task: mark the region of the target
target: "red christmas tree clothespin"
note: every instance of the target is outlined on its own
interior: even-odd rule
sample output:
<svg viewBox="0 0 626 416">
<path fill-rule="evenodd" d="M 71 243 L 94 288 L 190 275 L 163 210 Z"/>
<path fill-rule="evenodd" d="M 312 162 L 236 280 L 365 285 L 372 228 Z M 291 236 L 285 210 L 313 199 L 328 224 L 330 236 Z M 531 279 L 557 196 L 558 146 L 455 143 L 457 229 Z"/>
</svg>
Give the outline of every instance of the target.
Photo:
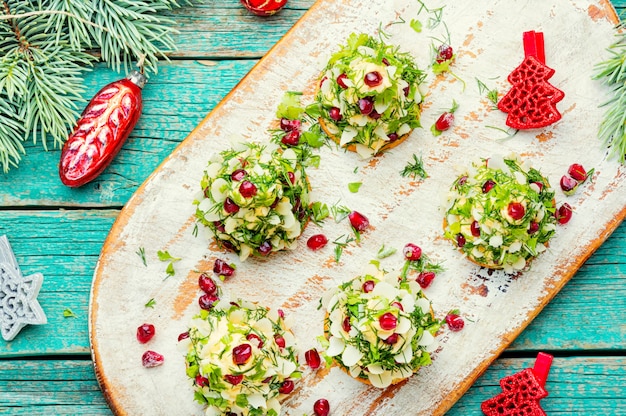
<svg viewBox="0 0 626 416">
<path fill-rule="evenodd" d="M 528 368 L 510 376 L 504 377 L 500 382 L 501 387 L 503 392 L 485 401 L 481 405 L 481 409 L 486 416 L 547 416 L 538 402 L 549 394 L 544 388 L 553 358 L 552 355 L 540 352 L 537 357 L 533 369 Z"/>
<path fill-rule="evenodd" d="M 508 114 L 506 124 L 510 127 L 517 129 L 528 129 L 545 127 L 561 119 L 561 115 L 555 105 L 564 98 L 564 93 L 550 84 L 548 80 L 553 76 L 555 70 L 545 65 L 544 37 L 542 32 L 529 31 L 523 33 L 523 39 L 525 58 L 523 62 L 506 78 L 512 86 L 508 92 L 498 103 L 498 108 Z"/>
</svg>

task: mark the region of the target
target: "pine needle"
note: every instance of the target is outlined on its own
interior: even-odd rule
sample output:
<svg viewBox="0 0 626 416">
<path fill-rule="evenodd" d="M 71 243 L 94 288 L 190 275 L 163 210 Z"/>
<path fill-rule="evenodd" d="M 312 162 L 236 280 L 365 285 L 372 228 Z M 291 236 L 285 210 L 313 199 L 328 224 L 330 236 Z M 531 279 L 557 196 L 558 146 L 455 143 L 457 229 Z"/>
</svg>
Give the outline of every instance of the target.
<svg viewBox="0 0 626 416">
<path fill-rule="evenodd" d="M 603 120 L 599 126 L 598 136 L 601 141 L 608 149 L 608 158 L 617 158 L 621 164 L 626 163 L 626 110 L 626 66 L 626 32 L 624 32 L 624 26 L 620 25 L 621 32 L 616 35 L 617 39 L 608 49 L 610 55 L 608 59 L 596 65 L 593 79 L 602 81 L 602 83 L 612 88 L 612 97 L 601 105 L 607 107 Z"/>
</svg>

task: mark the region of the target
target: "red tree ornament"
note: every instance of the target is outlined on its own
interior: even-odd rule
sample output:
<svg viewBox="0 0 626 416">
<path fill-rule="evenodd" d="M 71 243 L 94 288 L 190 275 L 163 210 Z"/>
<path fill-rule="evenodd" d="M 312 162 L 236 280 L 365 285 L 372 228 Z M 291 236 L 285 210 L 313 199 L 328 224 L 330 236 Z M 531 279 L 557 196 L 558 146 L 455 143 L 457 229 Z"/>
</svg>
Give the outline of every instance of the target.
<svg viewBox="0 0 626 416">
<path fill-rule="evenodd" d="M 555 71 L 545 65 L 545 57 L 543 33 L 530 31 L 523 34 L 523 39 L 525 55 L 525 59 L 507 78 L 512 86 L 508 92 L 498 103 L 498 108 L 508 114 L 506 124 L 510 127 L 517 129 L 529 129 L 545 127 L 561 119 L 561 115 L 555 105 L 564 98 L 564 93 L 550 84 L 547 80 L 552 77 Z"/>
<path fill-rule="evenodd" d="M 550 368 L 552 362 L 553 356 L 545 353 L 540 352 L 537 357 L 533 369 L 528 368 L 510 376 L 504 377 L 500 382 L 501 387 L 503 392 L 485 401 L 481 405 L 481 409 L 486 416 L 547 416 L 538 402 L 549 394 L 544 388 Z"/>
</svg>

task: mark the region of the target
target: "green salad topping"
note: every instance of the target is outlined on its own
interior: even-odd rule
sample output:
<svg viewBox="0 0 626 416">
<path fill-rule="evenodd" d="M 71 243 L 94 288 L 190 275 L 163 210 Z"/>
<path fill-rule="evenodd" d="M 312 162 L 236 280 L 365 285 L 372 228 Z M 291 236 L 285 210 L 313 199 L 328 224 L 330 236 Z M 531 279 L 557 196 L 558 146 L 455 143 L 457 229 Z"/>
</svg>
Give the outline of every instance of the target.
<svg viewBox="0 0 626 416">
<path fill-rule="evenodd" d="M 449 192 L 445 218 L 444 235 L 453 242 L 468 258 L 482 266 L 495 269 L 504 269 L 508 274 L 524 269 L 528 261 L 547 249 L 548 242 L 555 232 L 556 226 L 554 192 L 547 180 L 539 171 L 522 162 L 516 154 L 508 157 L 494 157 L 475 162 L 455 180 Z"/>
<path fill-rule="evenodd" d="M 379 154 L 420 125 L 420 107 L 423 97 L 419 87 L 426 76 L 425 72 L 418 68 L 411 55 L 366 34 L 356 34 L 352 33 L 343 46 L 330 57 L 328 64 L 322 73 L 319 90 L 316 96 L 316 101 L 320 106 L 322 127 L 342 146 L 354 146 L 354 150 L 364 158 Z"/>
</svg>

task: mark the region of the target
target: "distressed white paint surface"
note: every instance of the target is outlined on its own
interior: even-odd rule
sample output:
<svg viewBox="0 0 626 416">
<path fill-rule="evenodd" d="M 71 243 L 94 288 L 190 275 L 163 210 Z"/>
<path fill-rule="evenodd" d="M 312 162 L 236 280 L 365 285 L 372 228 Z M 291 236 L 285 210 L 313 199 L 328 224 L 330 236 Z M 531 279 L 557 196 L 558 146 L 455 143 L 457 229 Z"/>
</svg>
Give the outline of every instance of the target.
<svg viewBox="0 0 626 416">
<path fill-rule="evenodd" d="M 441 414 L 451 407 L 488 365 L 542 309 L 626 215 L 626 170 L 609 160 L 595 135 L 604 111 L 597 106 L 607 98 L 607 91 L 591 78 L 594 64 L 606 58 L 605 48 L 613 41 L 614 14 L 607 2 L 563 0 L 514 2 L 486 1 L 428 3 L 431 8 L 445 5 L 443 17 L 458 55 L 452 70 L 467 86 L 450 76 L 429 76 L 422 128 L 415 131 L 405 143 L 375 161 L 362 161 L 354 154 L 327 148 L 321 150 L 321 168 L 309 170 L 314 199 L 331 205 L 337 202 L 364 213 L 373 227 L 363 234 L 361 243 L 345 249 L 339 265 L 333 261 L 332 244 L 319 253 L 308 250 L 304 243 L 309 236 L 322 231 L 331 240 L 351 233 L 347 221 L 337 224 L 328 219 L 322 229 L 310 224 L 297 250 L 239 264 L 235 277 L 221 286 L 228 297 L 241 297 L 287 311 L 302 352 L 317 345 L 314 338 L 322 333 L 323 312 L 316 309 L 323 290 L 358 274 L 383 245 L 400 249 L 410 241 L 447 268 L 424 293 L 431 299 L 438 319 L 457 307 L 466 318 L 466 328 L 457 334 L 444 331 L 433 363 L 406 382 L 382 391 L 365 386 L 335 368 L 313 374 L 307 369 L 292 398 L 284 404 L 285 414 L 311 413 L 313 402 L 320 397 L 329 399 L 333 415 Z M 210 269 L 216 256 L 237 263 L 237 256 L 219 251 L 202 236 L 193 237 L 193 199 L 209 154 L 228 148 L 232 140 L 268 141 L 267 128 L 275 127 L 274 112 L 285 90 L 305 90 L 304 100 L 311 100 L 318 74 L 331 53 L 352 31 L 374 33 L 381 25 L 391 36 L 389 41 L 414 54 L 422 68 L 431 60 L 431 37 L 446 38 L 443 26 L 417 33 L 408 26 L 411 19 L 428 20 L 416 1 L 352 0 L 340 2 L 321 0 L 152 175 L 128 203 L 108 237 L 94 276 L 91 305 L 90 333 L 97 374 L 113 410 L 120 414 L 201 414 L 184 371 L 184 357 L 176 347 L 177 334 L 185 331 L 190 317 L 198 312 L 197 271 Z M 567 201 L 574 207 L 574 217 L 568 225 L 558 229 L 549 249 L 515 280 L 497 271 L 490 275 L 463 258 L 442 235 L 442 197 L 456 176 L 455 167 L 494 153 L 519 152 L 547 176 L 555 188 L 570 164 L 575 162 L 596 170 L 594 180 L 569 198 L 557 191 L 557 204 Z M 522 32 L 530 29 L 545 32 L 547 65 L 557 70 L 550 82 L 565 93 L 565 99 L 557 105 L 564 119 L 542 131 L 522 132 L 505 141 L 503 133 L 488 126 L 504 127 L 505 114 L 495 110 L 476 86 L 476 77 L 502 94 L 509 88 L 506 77 L 523 59 Z M 442 111 L 451 106 L 453 99 L 460 103 L 455 128 L 435 139 L 428 130 Z M 398 174 L 414 154 L 423 156 L 429 179 L 414 183 Z M 145 346 L 135 340 L 135 329 L 145 321 L 156 325 L 157 336 Z M 148 348 L 166 355 L 164 366 L 142 369 L 140 356 Z M 156 251 L 165 250 L 183 259 L 175 264 L 176 275 L 164 280 L 166 263 L 158 261 Z M 400 253 L 383 260 L 385 269 L 402 267 Z M 347 183 L 364 182 L 358 193 L 349 193 Z M 143 246 L 148 263 L 145 267 L 136 252 Z M 153 297 L 157 305 L 151 310 L 143 305 Z"/>
</svg>

